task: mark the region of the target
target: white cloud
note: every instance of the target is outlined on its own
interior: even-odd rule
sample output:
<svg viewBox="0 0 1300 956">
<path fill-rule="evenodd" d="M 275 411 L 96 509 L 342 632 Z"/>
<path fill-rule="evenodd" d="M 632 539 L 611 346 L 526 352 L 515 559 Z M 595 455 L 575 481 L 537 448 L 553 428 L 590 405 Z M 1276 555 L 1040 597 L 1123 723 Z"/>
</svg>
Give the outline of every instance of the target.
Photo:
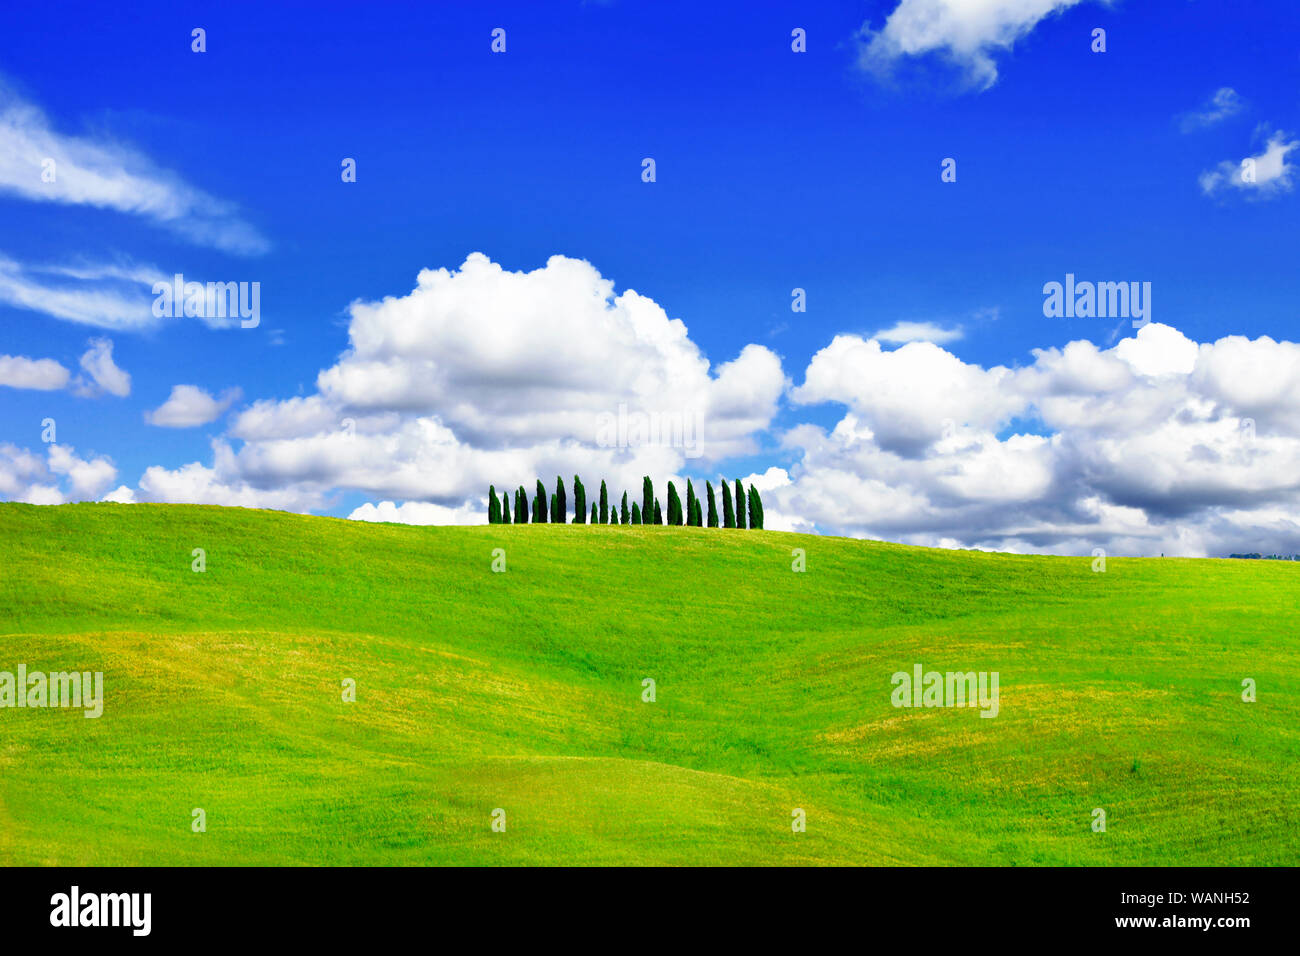
<svg viewBox="0 0 1300 956">
<path fill-rule="evenodd" d="M 201 388 L 193 385 L 183 384 L 174 386 L 168 399 L 156 410 L 144 412 L 146 422 L 159 427 L 186 428 L 207 424 L 219 418 L 242 394 L 238 388 L 227 389 L 218 400 Z"/>
<path fill-rule="evenodd" d="M 1083 0 L 901 0 L 878 31 L 865 26 L 859 35 L 859 66 L 879 75 L 889 74 L 900 60 L 937 53 L 959 68 L 971 86 L 985 90 L 996 82 L 999 73 L 992 55 L 998 51 L 1006 51 L 1036 27 L 1044 18 L 1071 8 Z"/>
<path fill-rule="evenodd" d="M 1086 342 L 1036 351 L 1033 365 L 1014 370 L 968 366 L 934 346 L 906 360 L 842 336 L 812 359 L 797 400 L 841 402 L 848 411 L 830 432 L 809 424 L 795 427 L 784 435 L 785 447 L 800 456 L 788 483 L 764 493 L 766 509 L 797 528 L 873 536 L 919 544 L 1087 554 L 1097 546 L 1116 553 L 1212 555 L 1238 551 L 1300 553 L 1300 522 L 1288 517 L 1300 511 L 1300 344 L 1234 336 L 1199 345 L 1168 326 L 1152 323 L 1105 352 Z M 898 418 L 904 417 L 912 442 L 898 439 Z M 1011 420 L 1026 423 L 1018 433 L 1002 434 Z M 899 407 L 904 393 L 915 400 L 910 408 Z"/>
<path fill-rule="evenodd" d="M 1240 112 L 1243 108 L 1244 104 L 1240 96 L 1231 87 L 1222 87 L 1214 93 L 1201 109 L 1184 115 L 1180 125 L 1184 132 L 1210 127 Z"/>
<path fill-rule="evenodd" d="M 0 255 L 0 302 L 14 307 L 43 313 L 60 319 L 117 331 L 135 331 L 156 326 L 160 320 L 153 315 L 150 289 L 153 281 L 171 281 L 151 266 L 122 269 L 106 266 L 27 266 Z M 78 280 L 70 284 L 62 279 Z"/>
<path fill-rule="evenodd" d="M 391 501 L 383 501 L 376 505 L 367 503 L 355 509 L 347 516 L 351 519 L 372 522 L 386 522 L 416 525 L 471 525 L 484 523 L 485 508 L 477 503 L 468 504 L 453 508 L 427 502 L 407 502 L 397 505 Z"/>
<path fill-rule="evenodd" d="M 72 496 L 77 499 L 92 499 L 117 478 L 117 470 L 108 458 L 101 456 L 89 460 L 77 457 L 72 447 L 54 444 L 50 446 L 48 453 L 48 466 L 51 473 L 65 478 Z"/>
<path fill-rule="evenodd" d="M 0 355 L 0 385 L 16 388 L 40 390 L 57 390 L 66 386 L 70 376 L 69 370 L 56 361 L 49 359 L 36 360 L 20 356 Z"/>
<path fill-rule="evenodd" d="M 1204 171 L 1198 179 L 1204 195 L 1216 195 L 1228 189 L 1235 189 L 1252 198 L 1271 198 L 1291 190 L 1296 166 L 1287 160 L 1291 152 L 1300 146 L 1300 140 L 1288 140 L 1286 133 L 1274 132 L 1269 138 L 1262 152 L 1238 162 L 1225 160 L 1212 170 Z"/>
<path fill-rule="evenodd" d="M 941 345 L 962 339 L 964 332 L 960 327 L 946 328 L 930 322 L 900 321 L 891 327 L 876 332 L 872 337 L 878 341 L 894 344 L 905 344 L 910 342 L 925 341 Z"/>
<path fill-rule="evenodd" d="M 81 378 L 77 384 L 78 391 L 84 395 L 94 394 L 97 388 L 118 397 L 125 397 L 130 394 L 131 376 L 116 365 L 113 359 L 113 343 L 106 338 L 90 339 L 88 350 L 81 356 L 80 363 L 81 367 L 90 377 L 90 383 Z"/>
<path fill-rule="evenodd" d="M 221 201 L 190 185 L 172 173 L 158 168 L 141 154 L 120 144 L 57 133 L 40 110 L 0 85 L 0 192 L 9 192 L 27 200 L 96 207 L 142 216 L 196 243 L 239 254 L 263 253 L 269 245 L 256 229 L 241 218 L 233 204 Z M 53 161 L 53 183 L 42 180 L 48 159 Z"/>
<path fill-rule="evenodd" d="M 74 448 L 56 444 L 49 445 L 45 456 L 8 444 L 0 444 L 0 498 L 35 504 L 60 504 L 66 501 L 92 499 L 117 477 L 117 470 L 106 456 L 84 458 L 77 456 Z"/>
</svg>

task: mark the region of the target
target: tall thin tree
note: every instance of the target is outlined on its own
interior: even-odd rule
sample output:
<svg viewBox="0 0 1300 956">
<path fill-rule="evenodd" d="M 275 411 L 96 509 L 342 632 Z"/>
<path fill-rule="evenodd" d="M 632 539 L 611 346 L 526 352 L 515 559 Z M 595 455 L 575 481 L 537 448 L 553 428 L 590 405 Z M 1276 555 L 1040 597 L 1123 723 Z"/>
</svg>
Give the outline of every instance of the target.
<svg viewBox="0 0 1300 956">
<path fill-rule="evenodd" d="M 575 474 L 573 483 L 574 503 L 574 523 L 580 524 L 586 522 L 586 509 L 585 488 L 582 483 L 579 476 Z"/>
<path fill-rule="evenodd" d="M 544 486 L 539 478 L 536 483 L 536 491 L 533 504 L 533 519 L 534 523 L 546 523 L 548 518 L 549 511 L 547 494 Z"/>
<path fill-rule="evenodd" d="M 556 484 L 555 500 L 552 509 L 552 514 L 551 519 L 552 523 L 559 523 L 563 524 L 567 522 L 567 499 L 566 490 L 562 478 L 557 475 Z"/>
<path fill-rule="evenodd" d="M 717 528 L 719 524 L 718 512 L 717 510 L 714 489 L 710 481 L 706 481 L 707 505 L 707 523 L 709 528 Z"/>
<path fill-rule="evenodd" d="M 724 522 L 723 527 L 731 529 L 736 527 L 732 496 L 728 482 L 724 479 L 721 484 L 723 503 L 723 518 Z"/>
<path fill-rule="evenodd" d="M 746 519 L 747 507 L 746 498 L 741 481 L 737 478 L 735 481 L 735 494 L 736 528 L 741 529 L 746 529 Z"/>
<path fill-rule="evenodd" d="M 602 478 L 599 495 L 599 515 L 601 524 L 608 524 L 608 494 L 605 481 Z"/>
<path fill-rule="evenodd" d="M 626 526 L 629 522 L 629 508 L 627 491 L 622 493 L 620 513 L 620 524 Z"/>
<path fill-rule="evenodd" d="M 515 524 L 525 524 L 529 522 L 529 516 L 527 492 L 521 484 L 516 490 L 515 495 Z"/>
<path fill-rule="evenodd" d="M 489 493 L 488 514 L 488 520 L 489 524 L 495 524 L 500 522 L 501 518 L 500 505 L 496 494 L 494 485 L 490 485 Z"/>
<path fill-rule="evenodd" d="M 654 500 L 653 485 L 649 476 L 643 477 L 643 488 L 641 508 L 643 523 L 649 524 L 652 520 Z"/>
</svg>

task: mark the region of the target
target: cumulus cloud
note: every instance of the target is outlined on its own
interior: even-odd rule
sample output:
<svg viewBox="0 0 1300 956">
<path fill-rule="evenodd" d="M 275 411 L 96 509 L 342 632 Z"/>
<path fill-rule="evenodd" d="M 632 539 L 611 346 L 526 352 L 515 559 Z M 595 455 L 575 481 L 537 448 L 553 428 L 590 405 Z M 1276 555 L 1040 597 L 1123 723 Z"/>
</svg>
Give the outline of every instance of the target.
<svg viewBox="0 0 1300 956">
<path fill-rule="evenodd" d="M 70 375 L 69 370 L 58 362 L 51 359 L 40 359 L 36 360 L 21 356 L 0 355 L 0 385 L 16 388 L 39 390 L 57 390 L 67 386 Z"/>
<path fill-rule="evenodd" d="M 903 60 L 936 53 L 961 70 L 968 85 L 980 89 L 991 87 L 999 76 L 993 53 L 1009 50 L 1048 16 L 1066 11 L 1084 0 L 901 0 L 878 31 L 865 25 L 859 35 L 859 66 L 878 75 L 887 75 Z"/>
<path fill-rule="evenodd" d="M 840 337 L 813 358 L 795 401 L 840 403 L 847 411 L 832 429 L 799 425 L 784 434 L 784 445 L 799 457 L 787 484 L 774 485 L 767 510 L 795 528 L 871 536 L 919 544 L 1085 554 L 1099 546 L 1115 553 L 1213 555 L 1233 551 L 1300 552 L 1300 492 L 1300 345 L 1234 336 L 1199 345 L 1168 326 L 1152 323 L 1107 351 L 1083 341 L 1034 352 L 1034 363 L 1021 369 L 971 367 L 931 344 L 884 352 L 854 337 Z"/>
<path fill-rule="evenodd" d="M 131 375 L 116 365 L 113 358 L 113 343 L 106 338 L 90 339 L 88 350 L 81 356 L 80 365 L 89 377 L 89 381 L 81 377 L 74 386 L 80 394 L 88 396 L 96 394 L 101 391 L 120 397 L 129 396 L 131 385 Z"/>
<path fill-rule="evenodd" d="M 145 421 L 155 426 L 173 428 L 188 428 L 207 424 L 219 418 L 242 394 L 239 388 L 227 389 L 218 399 L 198 386 L 183 384 L 174 386 L 167 400 L 157 409 L 145 412 Z"/>
<path fill-rule="evenodd" d="M 104 456 L 80 457 L 72 447 L 55 444 L 48 446 L 45 456 L 13 445 L 0 443 L 0 496 L 7 500 L 36 504 L 60 504 L 67 501 L 92 499 L 117 478 L 117 471 L 111 460 Z"/>
<path fill-rule="evenodd" d="M 476 503 L 452 508 L 428 502 L 404 502 L 400 506 L 391 501 L 382 501 L 378 505 L 367 503 L 353 510 L 348 517 L 354 520 L 422 525 L 470 525 L 483 523 L 484 509 Z"/>
<path fill-rule="evenodd" d="M 1260 153 L 1236 162 L 1227 159 L 1213 169 L 1203 172 L 1198 179 L 1204 195 L 1211 196 L 1235 190 L 1249 198 L 1271 198 L 1292 190 L 1296 164 L 1287 158 L 1300 144 L 1300 140 L 1288 140 L 1288 134 L 1274 131 Z"/>
<path fill-rule="evenodd" d="M 735 357 L 713 366 L 690 338 L 686 326 L 652 300 L 630 289 L 620 292 L 589 263 L 557 255 L 534 271 L 512 272 L 475 253 L 458 269 L 423 270 L 410 294 L 350 306 L 349 347 L 334 365 L 320 371 L 317 394 L 282 400 L 258 400 L 234 417 L 227 436 L 243 445 L 222 444 L 218 462 L 204 473 L 153 471 L 150 493 L 174 500 L 187 493 L 227 497 L 237 488 L 253 495 L 269 489 L 301 488 L 304 501 L 318 501 L 326 488 L 360 491 L 394 503 L 397 515 L 442 514 L 409 506 L 432 503 L 451 512 L 481 506 L 486 486 L 530 486 L 535 476 L 600 475 L 621 488 L 638 489 L 642 475 L 678 475 L 686 463 L 715 461 L 757 450 L 757 436 L 769 427 L 787 382 L 777 355 L 761 345 L 745 345 Z"/>
<path fill-rule="evenodd" d="M 0 190 L 30 201 L 89 206 L 141 216 L 193 242 L 240 255 L 265 252 L 269 245 L 256 229 L 241 218 L 233 204 L 217 199 L 183 181 L 180 177 L 157 167 L 143 155 L 120 144 L 56 132 L 43 112 L 0 85 Z"/>
<path fill-rule="evenodd" d="M 1221 87 L 1210 98 L 1199 110 L 1185 114 L 1180 123 L 1183 133 L 1212 126 L 1240 112 L 1245 107 L 1241 97 L 1231 87 Z"/>
</svg>

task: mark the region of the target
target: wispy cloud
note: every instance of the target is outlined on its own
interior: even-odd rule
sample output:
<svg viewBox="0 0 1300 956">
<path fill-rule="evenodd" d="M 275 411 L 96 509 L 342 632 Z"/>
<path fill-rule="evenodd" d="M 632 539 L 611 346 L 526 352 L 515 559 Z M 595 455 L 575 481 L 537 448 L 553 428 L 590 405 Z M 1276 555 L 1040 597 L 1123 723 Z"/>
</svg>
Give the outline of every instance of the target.
<svg viewBox="0 0 1300 956">
<path fill-rule="evenodd" d="M 88 382 L 82 377 L 73 385 L 80 395 L 87 396 L 97 394 L 101 390 L 119 397 L 126 397 L 131 391 L 131 376 L 115 364 L 113 357 L 113 342 L 104 338 L 90 340 L 88 349 L 82 356 L 79 363 L 90 378 Z"/>
<path fill-rule="evenodd" d="M 27 266 L 0 255 L 0 303 L 45 314 L 61 319 L 115 331 L 136 331 L 157 325 L 160 320 L 153 313 L 150 291 L 153 282 L 170 280 L 157 270 L 143 267 L 129 270 L 129 275 L 117 267 L 97 267 Z M 58 281 L 67 277 L 78 281 L 72 283 Z"/>
<path fill-rule="evenodd" d="M 871 338 L 891 344 L 902 344 L 921 341 L 943 344 L 961 339 L 965 333 L 961 327 L 945 328 L 930 322 L 901 321 L 889 328 L 878 331 Z"/>
<path fill-rule="evenodd" d="M 43 112 L 0 84 L 0 190 L 31 201 L 90 206 L 141 216 L 194 242 L 235 254 L 248 255 L 264 253 L 270 245 L 255 227 L 242 219 L 233 203 L 218 199 L 183 181 L 178 175 L 162 169 L 131 147 L 56 132 Z"/>
<path fill-rule="evenodd" d="M 1210 98 L 1199 110 L 1184 114 L 1179 125 L 1184 133 L 1212 126 L 1240 112 L 1244 106 L 1244 101 L 1231 87 L 1221 87 Z"/>
</svg>

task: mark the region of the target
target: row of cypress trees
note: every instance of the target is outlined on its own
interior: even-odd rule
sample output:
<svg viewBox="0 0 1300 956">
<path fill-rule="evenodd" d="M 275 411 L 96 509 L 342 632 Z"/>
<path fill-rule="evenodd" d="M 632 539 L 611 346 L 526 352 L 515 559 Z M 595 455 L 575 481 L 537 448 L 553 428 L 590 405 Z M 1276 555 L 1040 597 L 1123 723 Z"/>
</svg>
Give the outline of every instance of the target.
<svg viewBox="0 0 1300 956">
<path fill-rule="evenodd" d="M 734 500 L 731 486 L 725 481 L 721 483 L 722 513 L 718 512 L 713 484 L 706 480 L 706 499 L 696 496 L 692 482 L 688 479 L 684 506 L 673 481 L 667 483 L 667 511 L 666 516 L 655 494 L 650 476 L 643 477 L 642 502 L 632 501 L 630 508 L 627 491 L 623 492 L 620 503 L 611 503 L 605 480 L 601 481 L 598 501 L 591 502 L 588 516 L 586 489 L 578 475 L 573 478 L 573 523 L 609 524 L 614 525 L 643 524 L 762 529 L 764 524 L 761 496 L 753 485 L 746 491 L 738 478 L 734 483 Z M 513 506 L 509 493 L 503 491 L 499 499 L 494 485 L 489 487 L 488 518 L 489 524 L 567 523 L 568 499 L 563 479 L 557 477 L 555 491 L 549 495 L 539 478 L 530 509 L 528 493 L 521 484 L 513 494 Z"/>
</svg>

